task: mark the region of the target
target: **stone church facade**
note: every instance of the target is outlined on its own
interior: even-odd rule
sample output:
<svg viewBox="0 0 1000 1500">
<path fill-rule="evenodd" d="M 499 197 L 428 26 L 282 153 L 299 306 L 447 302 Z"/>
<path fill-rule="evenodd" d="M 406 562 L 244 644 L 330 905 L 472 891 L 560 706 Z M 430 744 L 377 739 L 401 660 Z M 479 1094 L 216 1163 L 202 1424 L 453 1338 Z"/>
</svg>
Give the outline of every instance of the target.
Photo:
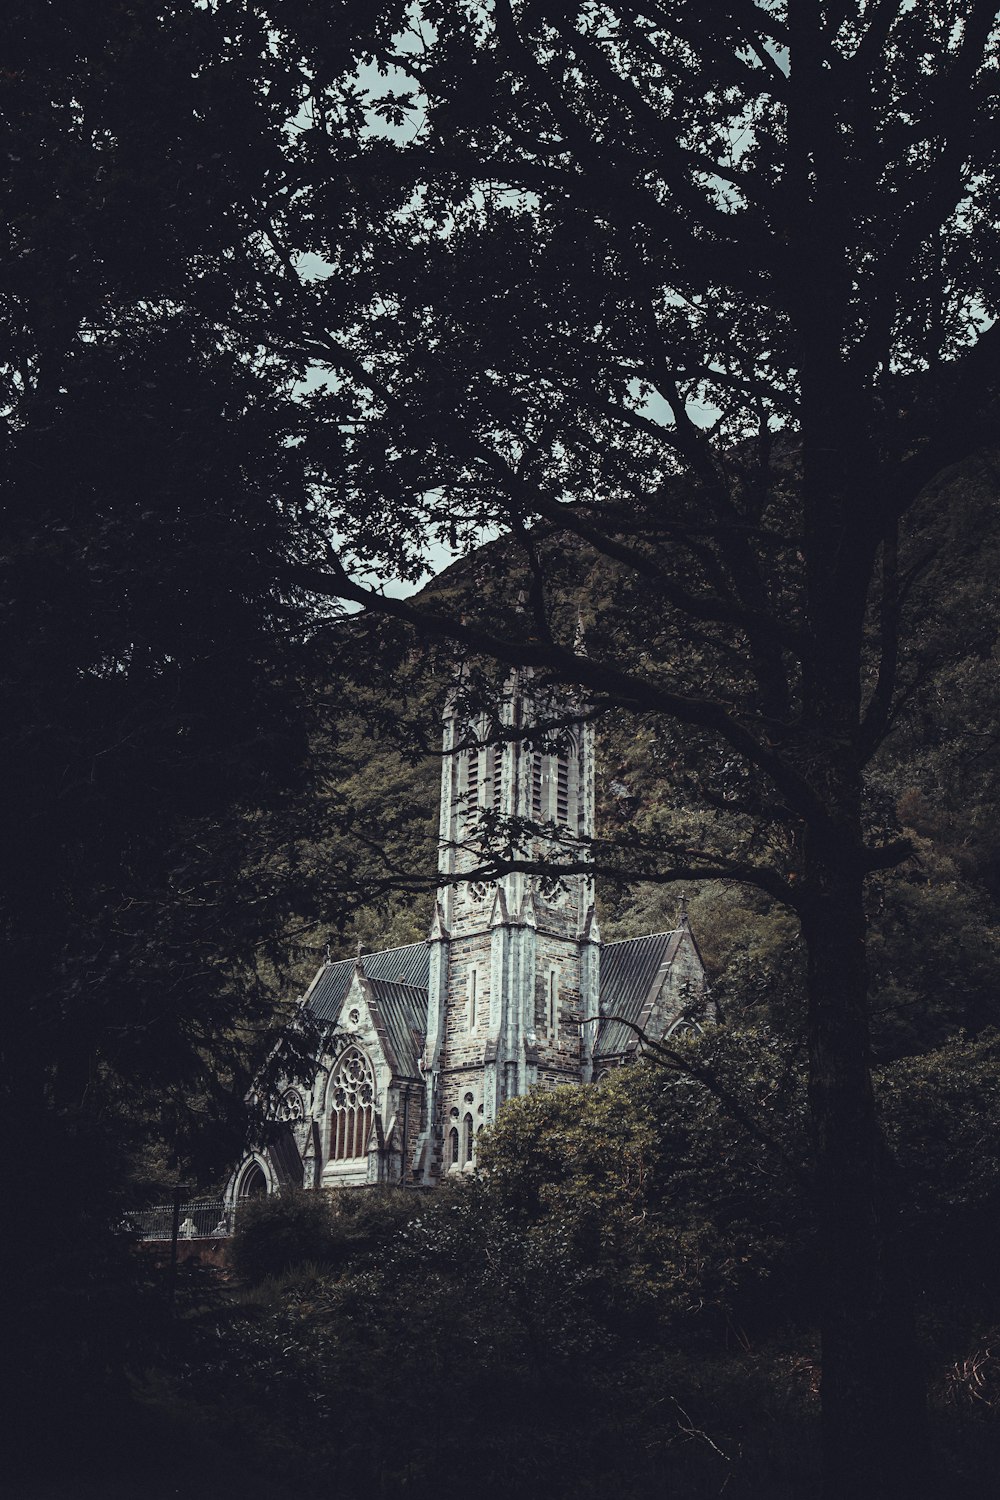
<svg viewBox="0 0 1000 1500">
<path fill-rule="evenodd" d="M 312 1189 L 385 1183 L 430 1187 L 449 1174 L 474 1171 L 478 1133 L 493 1121 L 504 1102 L 538 1088 L 598 1082 L 610 1069 L 634 1059 L 644 1043 L 714 1018 L 698 947 L 684 915 L 673 930 L 605 944 L 598 929 L 592 877 L 584 871 L 545 881 L 536 873 L 513 872 L 496 879 L 477 878 L 491 818 L 517 818 L 544 827 L 546 837 L 528 840 L 523 862 L 586 863 L 586 841 L 595 831 L 595 759 L 593 727 L 584 722 L 547 736 L 529 678 L 516 676 L 510 686 L 497 724 L 463 722 L 456 697 L 446 712 L 440 805 L 439 890 L 427 941 L 323 964 L 301 1002 L 326 1032 L 311 1086 L 287 1088 L 268 1144 L 248 1156 L 229 1182 L 229 1202 L 292 1184 Z"/>
</svg>

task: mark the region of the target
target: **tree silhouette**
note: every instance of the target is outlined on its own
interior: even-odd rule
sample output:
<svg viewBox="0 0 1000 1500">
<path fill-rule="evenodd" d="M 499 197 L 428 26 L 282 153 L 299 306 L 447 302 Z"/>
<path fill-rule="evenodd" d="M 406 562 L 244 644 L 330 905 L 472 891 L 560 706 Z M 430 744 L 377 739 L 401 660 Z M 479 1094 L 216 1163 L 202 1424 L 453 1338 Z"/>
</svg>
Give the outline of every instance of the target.
<svg viewBox="0 0 1000 1500">
<path fill-rule="evenodd" d="M 308 461 L 330 507 L 333 539 L 294 578 L 319 593 L 409 623 L 421 634 L 582 689 L 595 708 L 653 715 L 695 755 L 705 820 L 663 831 L 645 866 L 663 879 L 715 875 L 756 883 L 798 914 L 808 953 L 809 1098 L 822 1209 L 824 1417 L 827 1494 L 875 1496 L 924 1484 L 920 1402 L 898 1288 L 869 1061 L 864 881 L 908 852 L 867 794 L 866 772 L 917 681 L 905 601 L 925 562 L 915 544 L 930 481 L 993 438 L 1000 353 L 990 222 L 997 195 L 996 28 L 991 4 L 619 3 L 497 3 L 484 7 L 428 4 L 360 36 L 340 83 L 331 80 L 332 34 L 298 38 L 304 117 L 291 168 L 294 189 L 270 220 L 286 289 L 272 302 L 274 337 L 327 376 L 309 399 Z M 501 590 L 484 560 L 470 583 L 416 603 L 385 597 L 363 570 L 415 576 L 430 537 L 461 553 L 496 532 L 507 539 Z M 568 588 L 581 598 L 588 625 L 585 653 L 560 602 Z M 383 70 L 365 94 L 355 66 L 365 60 Z M 325 263 L 324 280 L 298 273 L 305 252 Z M 510 556 L 525 605 L 510 599 Z"/>
</svg>

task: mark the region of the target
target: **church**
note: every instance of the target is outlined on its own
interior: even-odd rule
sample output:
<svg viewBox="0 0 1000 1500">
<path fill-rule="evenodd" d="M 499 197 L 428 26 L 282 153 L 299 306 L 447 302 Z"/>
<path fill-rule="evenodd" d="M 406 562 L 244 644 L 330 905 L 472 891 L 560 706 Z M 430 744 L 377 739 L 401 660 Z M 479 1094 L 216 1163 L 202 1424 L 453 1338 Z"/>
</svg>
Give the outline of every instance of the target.
<svg viewBox="0 0 1000 1500">
<path fill-rule="evenodd" d="M 637 1056 L 644 1045 L 714 1018 L 698 947 L 684 914 L 672 930 L 603 944 L 594 905 L 594 881 L 586 870 L 557 878 L 519 871 L 484 879 L 484 846 L 497 818 L 531 825 L 519 863 L 585 864 L 595 825 L 595 750 L 593 725 L 583 721 L 545 733 L 546 719 L 528 673 L 516 673 L 492 724 L 483 716 L 470 725 L 454 693 L 445 712 L 439 828 L 439 887 L 427 941 L 324 963 L 301 1002 L 325 1035 L 310 1085 L 287 1087 L 267 1143 L 249 1154 L 230 1179 L 226 1204 L 293 1185 L 312 1189 L 383 1184 L 431 1188 L 448 1175 L 475 1171 L 478 1136 L 508 1099 L 565 1084 L 590 1085 Z"/>
</svg>

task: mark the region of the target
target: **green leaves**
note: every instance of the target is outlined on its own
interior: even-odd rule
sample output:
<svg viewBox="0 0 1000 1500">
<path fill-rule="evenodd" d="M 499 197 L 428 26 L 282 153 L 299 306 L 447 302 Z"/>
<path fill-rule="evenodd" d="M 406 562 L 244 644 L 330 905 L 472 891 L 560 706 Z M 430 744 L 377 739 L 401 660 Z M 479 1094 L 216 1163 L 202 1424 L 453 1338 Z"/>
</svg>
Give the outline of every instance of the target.
<svg viewBox="0 0 1000 1500">
<path fill-rule="evenodd" d="M 689 1056 L 693 1073 L 647 1065 L 615 1072 L 594 1089 L 561 1089 L 510 1103 L 482 1147 L 490 1196 L 524 1224 L 541 1245 L 564 1242 L 597 1279 L 608 1306 L 684 1329 L 685 1339 L 710 1340 L 728 1326 L 759 1317 L 770 1296 L 795 1306 L 787 1268 L 809 1237 L 808 1219 L 791 1207 L 799 1191 L 793 1163 L 803 1172 L 807 1152 L 803 1094 L 797 1068 L 762 1030 L 733 1036 L 723 1031 L 677 1046 L 682 1058 Z M 756 1121 L 761 1135 L 755 1140 L 727 1107 L 726 1099 L 738 1101 L 741 1112 Z M 719 1094 L 705 1086 L 704 1077 L 717 1081 Z"/>
</svg>

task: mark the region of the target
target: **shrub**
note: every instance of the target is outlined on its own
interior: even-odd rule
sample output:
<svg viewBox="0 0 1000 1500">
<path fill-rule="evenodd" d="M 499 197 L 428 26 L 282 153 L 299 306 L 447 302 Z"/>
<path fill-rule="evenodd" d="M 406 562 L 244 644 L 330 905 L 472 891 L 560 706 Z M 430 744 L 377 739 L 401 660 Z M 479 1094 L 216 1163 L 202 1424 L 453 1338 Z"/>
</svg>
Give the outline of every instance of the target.
<svg viewBox="0 0 1000 1500">
<path fill-rule="evenodd" d="M 237 1274 L 255 1283 L 269 1277 L 278 1277 L 307 1264 L 338 1274 L 382 1249 L 400 1227 L 413 1217 L 419 1206 L 418 1196 L 393 1187 L 342 1190 L 332 1192 L 285 1189 L 280 1194 L 253 1200 L 242 1206 L 231 1249 L 231 1264 Z"/>
<path fill-rule="evenodd" d="M 230 1262 L 236 1274 L 254 1283 L 281 1275 L 304 1263 L 331 1264 L 334 1258 L 334 1237 L 333 1214 L 329 1197 L 326 1193 L 285 1188 L 280 1194 L 250 1200 L 241 1206 L 236 1229 L 230 1248 Z"/>
</svg>

